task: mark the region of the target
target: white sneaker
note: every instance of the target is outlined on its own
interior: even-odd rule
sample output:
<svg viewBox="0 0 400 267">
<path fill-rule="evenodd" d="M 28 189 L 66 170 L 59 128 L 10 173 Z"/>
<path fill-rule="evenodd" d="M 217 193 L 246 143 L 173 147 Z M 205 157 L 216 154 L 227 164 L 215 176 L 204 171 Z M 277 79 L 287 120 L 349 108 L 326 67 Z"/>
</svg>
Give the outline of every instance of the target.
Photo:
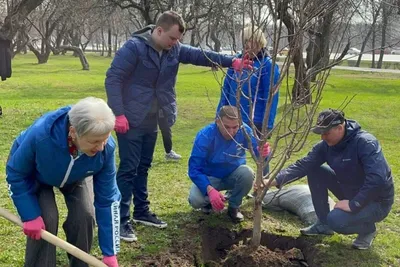
<svg viewBox="0 0 400 267">
<path fill-rule="evenodd" d="M 167 152 L 165 156 L 166 160 L 180 160 L 182 158 L 181 155 L 177 154 L 175 151 L 171 150 L 168 154 Z"/>
</svg>

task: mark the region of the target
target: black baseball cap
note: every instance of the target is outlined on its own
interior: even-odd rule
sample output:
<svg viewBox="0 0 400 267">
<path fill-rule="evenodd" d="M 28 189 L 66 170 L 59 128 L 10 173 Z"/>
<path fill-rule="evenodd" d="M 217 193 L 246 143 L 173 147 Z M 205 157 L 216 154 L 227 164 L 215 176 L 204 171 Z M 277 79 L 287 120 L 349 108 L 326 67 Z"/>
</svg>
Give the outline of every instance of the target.
<svg viewBox="0 0 400 267">
<path fill-rule="evenodd" d="M 326 109 L 319 113 L 316 125 L 311 128 L 311 131 L 315 133 L 316 134 L 323 134 L 327 132 L 334 127 L 341 124 L 345 121 L 344 113 L 342 111 L 333 109 Z"/>
</svg>

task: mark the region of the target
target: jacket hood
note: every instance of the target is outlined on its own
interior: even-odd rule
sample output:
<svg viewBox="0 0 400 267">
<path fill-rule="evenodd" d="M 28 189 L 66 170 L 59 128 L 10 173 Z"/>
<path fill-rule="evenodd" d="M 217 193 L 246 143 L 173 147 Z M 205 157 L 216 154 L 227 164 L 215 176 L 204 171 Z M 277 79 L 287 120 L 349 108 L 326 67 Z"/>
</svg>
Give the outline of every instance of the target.
<svg viewBox="0 0 400 267">
<path fill-rule="evenodd" d="M 346 130 L 345 135 L 341 141 L 333 147 L 336 150 L 340 150 L 346 147 L 348 141 L 352 139 L 353 139 L 353 137 L 359 133 L 361 129 L 361 127 L 358 122 L 357 122 L 353 120 L 346 120 L 345 123 L 345 128 L 346 126 L 345 132 Z"/>
<path fill-rule="evenodd" d="M 155 25 L 149 25 L 137 31 L 132 34 L 132 37 L 140 38 L 141 39 L 147 44 L 156 50 L 157 50 L 155 46 L 154 42 L 151 35 L 152 35 L 153 30 L 155 29 Z"/>
<path fill-rule="evenodd" d="M 46 116 L 44 124 L 45 124 L 45 128 L 46 132 L 50 137 L 54 143 L 63 148 L 67 147 L 68 130 L 69 120 L 68 113 L 72 106 L 67 106 L 50 113 Z"/>
</svg>

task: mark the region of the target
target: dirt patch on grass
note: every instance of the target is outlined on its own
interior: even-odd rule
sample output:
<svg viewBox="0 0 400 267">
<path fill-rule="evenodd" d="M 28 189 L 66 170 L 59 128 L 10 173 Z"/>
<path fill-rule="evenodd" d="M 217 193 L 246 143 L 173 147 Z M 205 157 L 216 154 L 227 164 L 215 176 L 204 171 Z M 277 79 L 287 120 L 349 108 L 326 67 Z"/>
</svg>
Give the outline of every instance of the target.
<svg viewBox="0 0 400 267">
<path fill-rule="evenodd" d="M 202 258 L 205 263 L 211 263 L 216 266 L 231 266 L 236 267 L 243 266 L 254 266 L 259 267 L 268 266 L 272 267 L 277 266 L 321 266 L 317 256 L 317 250 L 312 243 L 301 237 L 296 238 L 271 234 L 263 232 L 261 240 L 261 246 L 255 250 L 250 247 L 249 244 L 252 233 L 250 229 L 244 230 L 238 233 L 225 228 L 205 228 L 202 232 Z"/>
<path fill-rule="evenodd" d="M 173 266 L 186 267 L 186 266 L 227 267 L 294 267 L 315 266 L 317 267 L 321 265 L 317 255 L 318 251 L 311 242 L 302 237 L 297 238 L 266 233 L 262 233 L 261 244 L 257 249 L 252 249 L 249 244 L 252 233 L 249 228 L 240 232 L 232 231 L 226 228 L 220 228 L 209 227 L 205 225 L 200 225 L 198 229 L 192 229 L 182 239 L 173 241 L 169 250 L 156 256 L 140 258 L 141 266 L 152 266 L 156 267 Z M 201 235 L 201 244 L 194 242 Z"/>
</svg>

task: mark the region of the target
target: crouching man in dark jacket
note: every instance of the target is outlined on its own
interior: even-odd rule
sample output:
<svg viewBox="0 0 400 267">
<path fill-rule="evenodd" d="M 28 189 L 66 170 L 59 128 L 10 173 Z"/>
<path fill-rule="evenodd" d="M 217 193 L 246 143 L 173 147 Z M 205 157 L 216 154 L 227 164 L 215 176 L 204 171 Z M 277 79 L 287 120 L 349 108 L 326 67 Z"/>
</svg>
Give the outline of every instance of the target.
<svg viewBox="0 0 400 267">
<path fill-rule="evenodd" d="M 318 117 L 316 126 L 312 128 L 313 132 L 321 135 L 322 140 L 314 146 L 307 156 L 299 160 L 279 173 L 272 185 L 280 187 L 302 177 L 307 176 L 314 207 L 319 220 L 315 224 L 300 230 L 303 235 L 331 235 L 335 232 L 342 234 L 359 234 L 352 244 L 355 249 L 368 249 L 377 233 L 375 223 L 381 221 L 388 215 L 394 201 L 394 186 L 390 168 L 383 154 L 381 146 L 374 136 L 362 130 L 357 121 L 345 119 L 342 111 L 329 109 L 321 112 Z M 328 201 L 328 190 L 332 192 L 339 200 L 332 211 L 330 211 Z"/>
</svg>

